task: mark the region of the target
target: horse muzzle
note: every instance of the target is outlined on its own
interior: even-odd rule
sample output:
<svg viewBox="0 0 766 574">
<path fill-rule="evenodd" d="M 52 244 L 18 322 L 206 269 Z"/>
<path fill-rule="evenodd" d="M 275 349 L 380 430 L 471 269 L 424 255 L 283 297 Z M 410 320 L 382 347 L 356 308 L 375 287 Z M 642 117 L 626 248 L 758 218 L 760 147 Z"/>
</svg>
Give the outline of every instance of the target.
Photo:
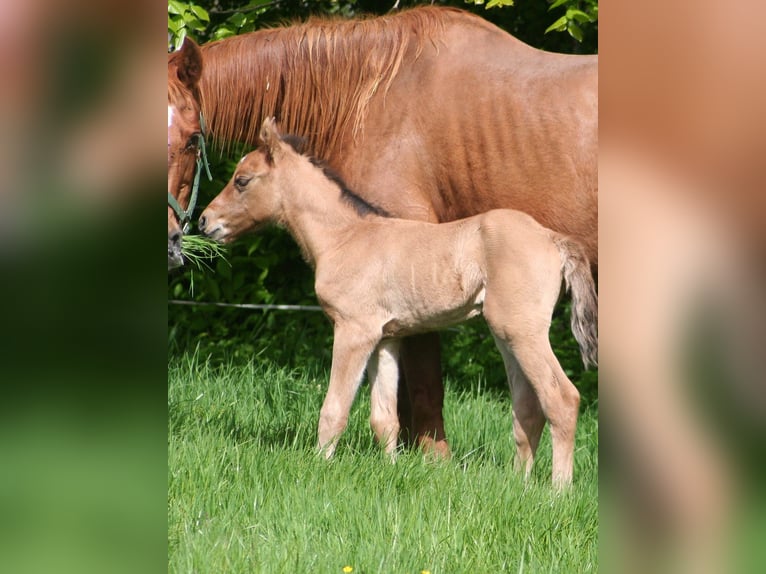
<svg viewBox="0 0 766 574">
<path fill-rule="evenodd" d="M 178 232 L 168 237 L 168 271 L 175 268 L 182 266 L 184 262 L 182 254 L 181 232 Z"/>
<path fill-rule="evenodd" d="M 200 232 L 205 236 L 220 242 L 226 242 L 226 233 L 222 225 L 214 221 L 211 222 L 204 214 L 199 218 L 197 226 Z"/>
</svg>

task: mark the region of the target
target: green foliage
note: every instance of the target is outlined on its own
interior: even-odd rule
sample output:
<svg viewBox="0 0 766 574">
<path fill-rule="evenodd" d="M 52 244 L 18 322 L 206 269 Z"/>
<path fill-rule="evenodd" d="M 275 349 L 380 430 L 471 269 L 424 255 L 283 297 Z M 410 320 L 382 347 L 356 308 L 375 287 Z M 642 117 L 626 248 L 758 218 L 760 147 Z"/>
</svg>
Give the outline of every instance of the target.
<svg viewBox="0 0 766 574">
<path fill-rule="evenodd" d="M 382 2 L 375 0 L 249 0 L 197 0 L 193 3 L 176 0 L 168 0 L 168 49 L 178 47 L 187 35 L 200 42 L 215 40 L 251 31 L 259 28 L 313 15 L 334 14 L 350 17 L 365 14 L 385 14 L 394 6 L 394 1 Z M 513 0 L 439 0 L 439 4 L 471 9 L 533 46 L 554 51 L 596 52 L 597 45 L 598 0 L 527 0 L 518 4 Z M 547 35 L 551 31 L 566 32 L 577 42 L 574 46 Z M 398 4 L 399 9 L 433 2 L 426 0 L 401 0 Z M 565 12 L 556 17 L 560 9 Z"/>
<path fill-rule="evenodd" d="M 486 4 L 486 9 L 490 9 L 496 7 L 514 6 L 514 0 L 489 0 Z M 466 3 L 471 3 L 475 5 L 484 5 L 486 0 L 465 0 Z"/>
<path fill-rule="evenodd" d="M 525 483 L 512 469 L 513 445 L 509 402 L 485 391 L 460 391 L 447 380 L 445 415 L 454 456 L 453 461 L 427 464 L 417 451 L 401 451 L 396 464 L 389 464 L 375 443 L 369 425 L 369 389 L 361 388 L 334 460 L 328 463 L 315 454 L 317 422 L 327 383 L 327 372 L 313 364 L 298 370 L 279 368 L 265 360 L 211 364 L 198 352 L 171 359 L 168 374 L 168 572 L 341 572 L 347 564 L 356 572 L 470 572 L 598 572 L 598 419 L 594 410 L 581 413 L 576 439 L 575 481 L 571 490 L 557 495 L 550 486 L 551 459 L 550 434 L 545 430 L 531 480 Z"/>
<path fill-rule="evenodd" d="M 210 23 L 210 17 L 208 11 L 200 5 L 182 2 L 178 0 L 168 0 L 168 38 L 169 46 L 175 47 L 180 46 L 186 36 L 190 36 L 194 39 L 198 39 L 198 34 L 206 31 Z"/>
<path fill-rule="evenodd" d="M 568 32 L 571 37 L 581 43 L 585 40 L 585 31 L 595 25 L 598 20 L 598 0 L 546 0 L 550 5 L 548 10 L 553 11 L 558 8 L 564 8 L 566 12 L 557 19 L 544 30 L 546 34 L 551 31 Z M 489 0 L 486 4 L 486 9 L 514 6 L 514 0 Z M 468 4 L 480 6 L 485 4 L 485 0 L 463 0 Z"/>
<path fill-rule="evenodd" d="M 579 42 L 583 42 L 584 37 L 583 26 L 588 26 L 598 21 L 598 5 L 597 0 L 556 0 L 550 7 L 550 11 L 560 7 L 565 7 L 565 13 L 544 30 L 546 34 L 552 31 L 567 32 Z"/>
</svg>

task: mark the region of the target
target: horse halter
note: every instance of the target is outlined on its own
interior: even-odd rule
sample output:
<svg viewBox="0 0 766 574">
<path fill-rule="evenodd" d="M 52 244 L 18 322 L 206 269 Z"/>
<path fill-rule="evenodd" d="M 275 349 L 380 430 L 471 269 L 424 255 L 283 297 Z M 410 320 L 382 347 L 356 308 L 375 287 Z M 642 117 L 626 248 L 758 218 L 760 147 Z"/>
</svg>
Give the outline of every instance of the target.
<svg viewBox="0 0 766 574">
<path fill-rule="evenodd" d="M 207 156 L 205 142 L 205 126 L 204 119 L 200 111 L 200 132 L 194 135 L 197 139 L 197 146 L 196 169 L 191 191 L 188 208 L 185 210 L 181 207 L 177 199 L 168 191 L 168 205 L 173 209 L 177 216 L 185 234 L 188 230 L 192 215 L 195 208 L 198 194 L 200 177 L 204 166 L 208 179 L 212 182 L 212 177 Z"/>
</svg>

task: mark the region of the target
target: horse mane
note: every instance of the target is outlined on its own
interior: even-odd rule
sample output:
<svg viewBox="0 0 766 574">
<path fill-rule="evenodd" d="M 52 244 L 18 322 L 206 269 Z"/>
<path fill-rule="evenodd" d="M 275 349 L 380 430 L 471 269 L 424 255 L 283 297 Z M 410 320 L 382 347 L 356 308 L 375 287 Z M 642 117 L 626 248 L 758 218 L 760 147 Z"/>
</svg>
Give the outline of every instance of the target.
<svg viewBox="0 0 766 574">
<path fill-rule="evenodd" d="M 324 176 L 338 187 L 341 193 L 341 199 L 350 205 L 359 216 L 363 217 L 370 214 L 376 215 L 382 217 L 391 217 L 391 214 L 384 209 L 369 202 L 350 189 L 341 176 L 335 171 L 324 161 L 314 157 L 304 152 L 306 143 L 305 138 L 289 134 L 281 136 L 280 140 L 289 145 L 294 151 L 308 159 L 312 165 L 322 170 Z"/>
<path fill-rule="evenodd" d="M 215 146 L 226 149 L 235 142 L 256 144 L 262 118 L 275 116 L 285 131 L 305 136 L 313 153 L 326 158 L 332 158 L 349 134 L 355 138 L 362 133 L 367 110 L 371 100 L 379 94 L 385 96 L 406 58 L 417 59 L 427 41 L 436 43 L 449 19 L 466 15 L 463 11 L 425 6 L 385 16 L 366 19 L 315 18 L 287 27 L 266 29 L 203 45 L 203 77 L 200 83 L 202 110 Z"/>
</svg>

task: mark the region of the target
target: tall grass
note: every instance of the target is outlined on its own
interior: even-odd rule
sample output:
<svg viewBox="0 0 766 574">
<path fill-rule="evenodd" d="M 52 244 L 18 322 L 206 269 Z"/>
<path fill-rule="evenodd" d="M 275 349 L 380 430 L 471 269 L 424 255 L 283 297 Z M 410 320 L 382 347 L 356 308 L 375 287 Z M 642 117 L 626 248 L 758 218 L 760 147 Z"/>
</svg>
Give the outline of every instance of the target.
<svg viewBox="0 0 766 574">
<path fill-rule="evenodd" d="M 362 387 L 334 460 L 326 462 L 315 454 L 316 426 L 328 376 L 319 366 L 294 372 L 265 363 L 210 363 L 194 354 L 172 357 L 169 366 L 169 487 L 169 571 L 176 573 L 207 572 L 297 572 L 340 573 L 348 565 L 356 573 L 567 572 L 597 572 L 597 413 L 582 412 L 577 437 L 575 483 L 571 490 L 557 495 L 550 487 L 550 441 L 546 430 L 532 479 L 526 483 L 512 472 L 513 447 L 509 397 L 478 386 L 457 392 L 448 379 L 444 410 L 454 458 L 447 462 L 426 462 L 418 452 L 403 451 L 394 465 L 388 462 L 375 444 L 368 425 L 369 391 Z"/>
</svg>

